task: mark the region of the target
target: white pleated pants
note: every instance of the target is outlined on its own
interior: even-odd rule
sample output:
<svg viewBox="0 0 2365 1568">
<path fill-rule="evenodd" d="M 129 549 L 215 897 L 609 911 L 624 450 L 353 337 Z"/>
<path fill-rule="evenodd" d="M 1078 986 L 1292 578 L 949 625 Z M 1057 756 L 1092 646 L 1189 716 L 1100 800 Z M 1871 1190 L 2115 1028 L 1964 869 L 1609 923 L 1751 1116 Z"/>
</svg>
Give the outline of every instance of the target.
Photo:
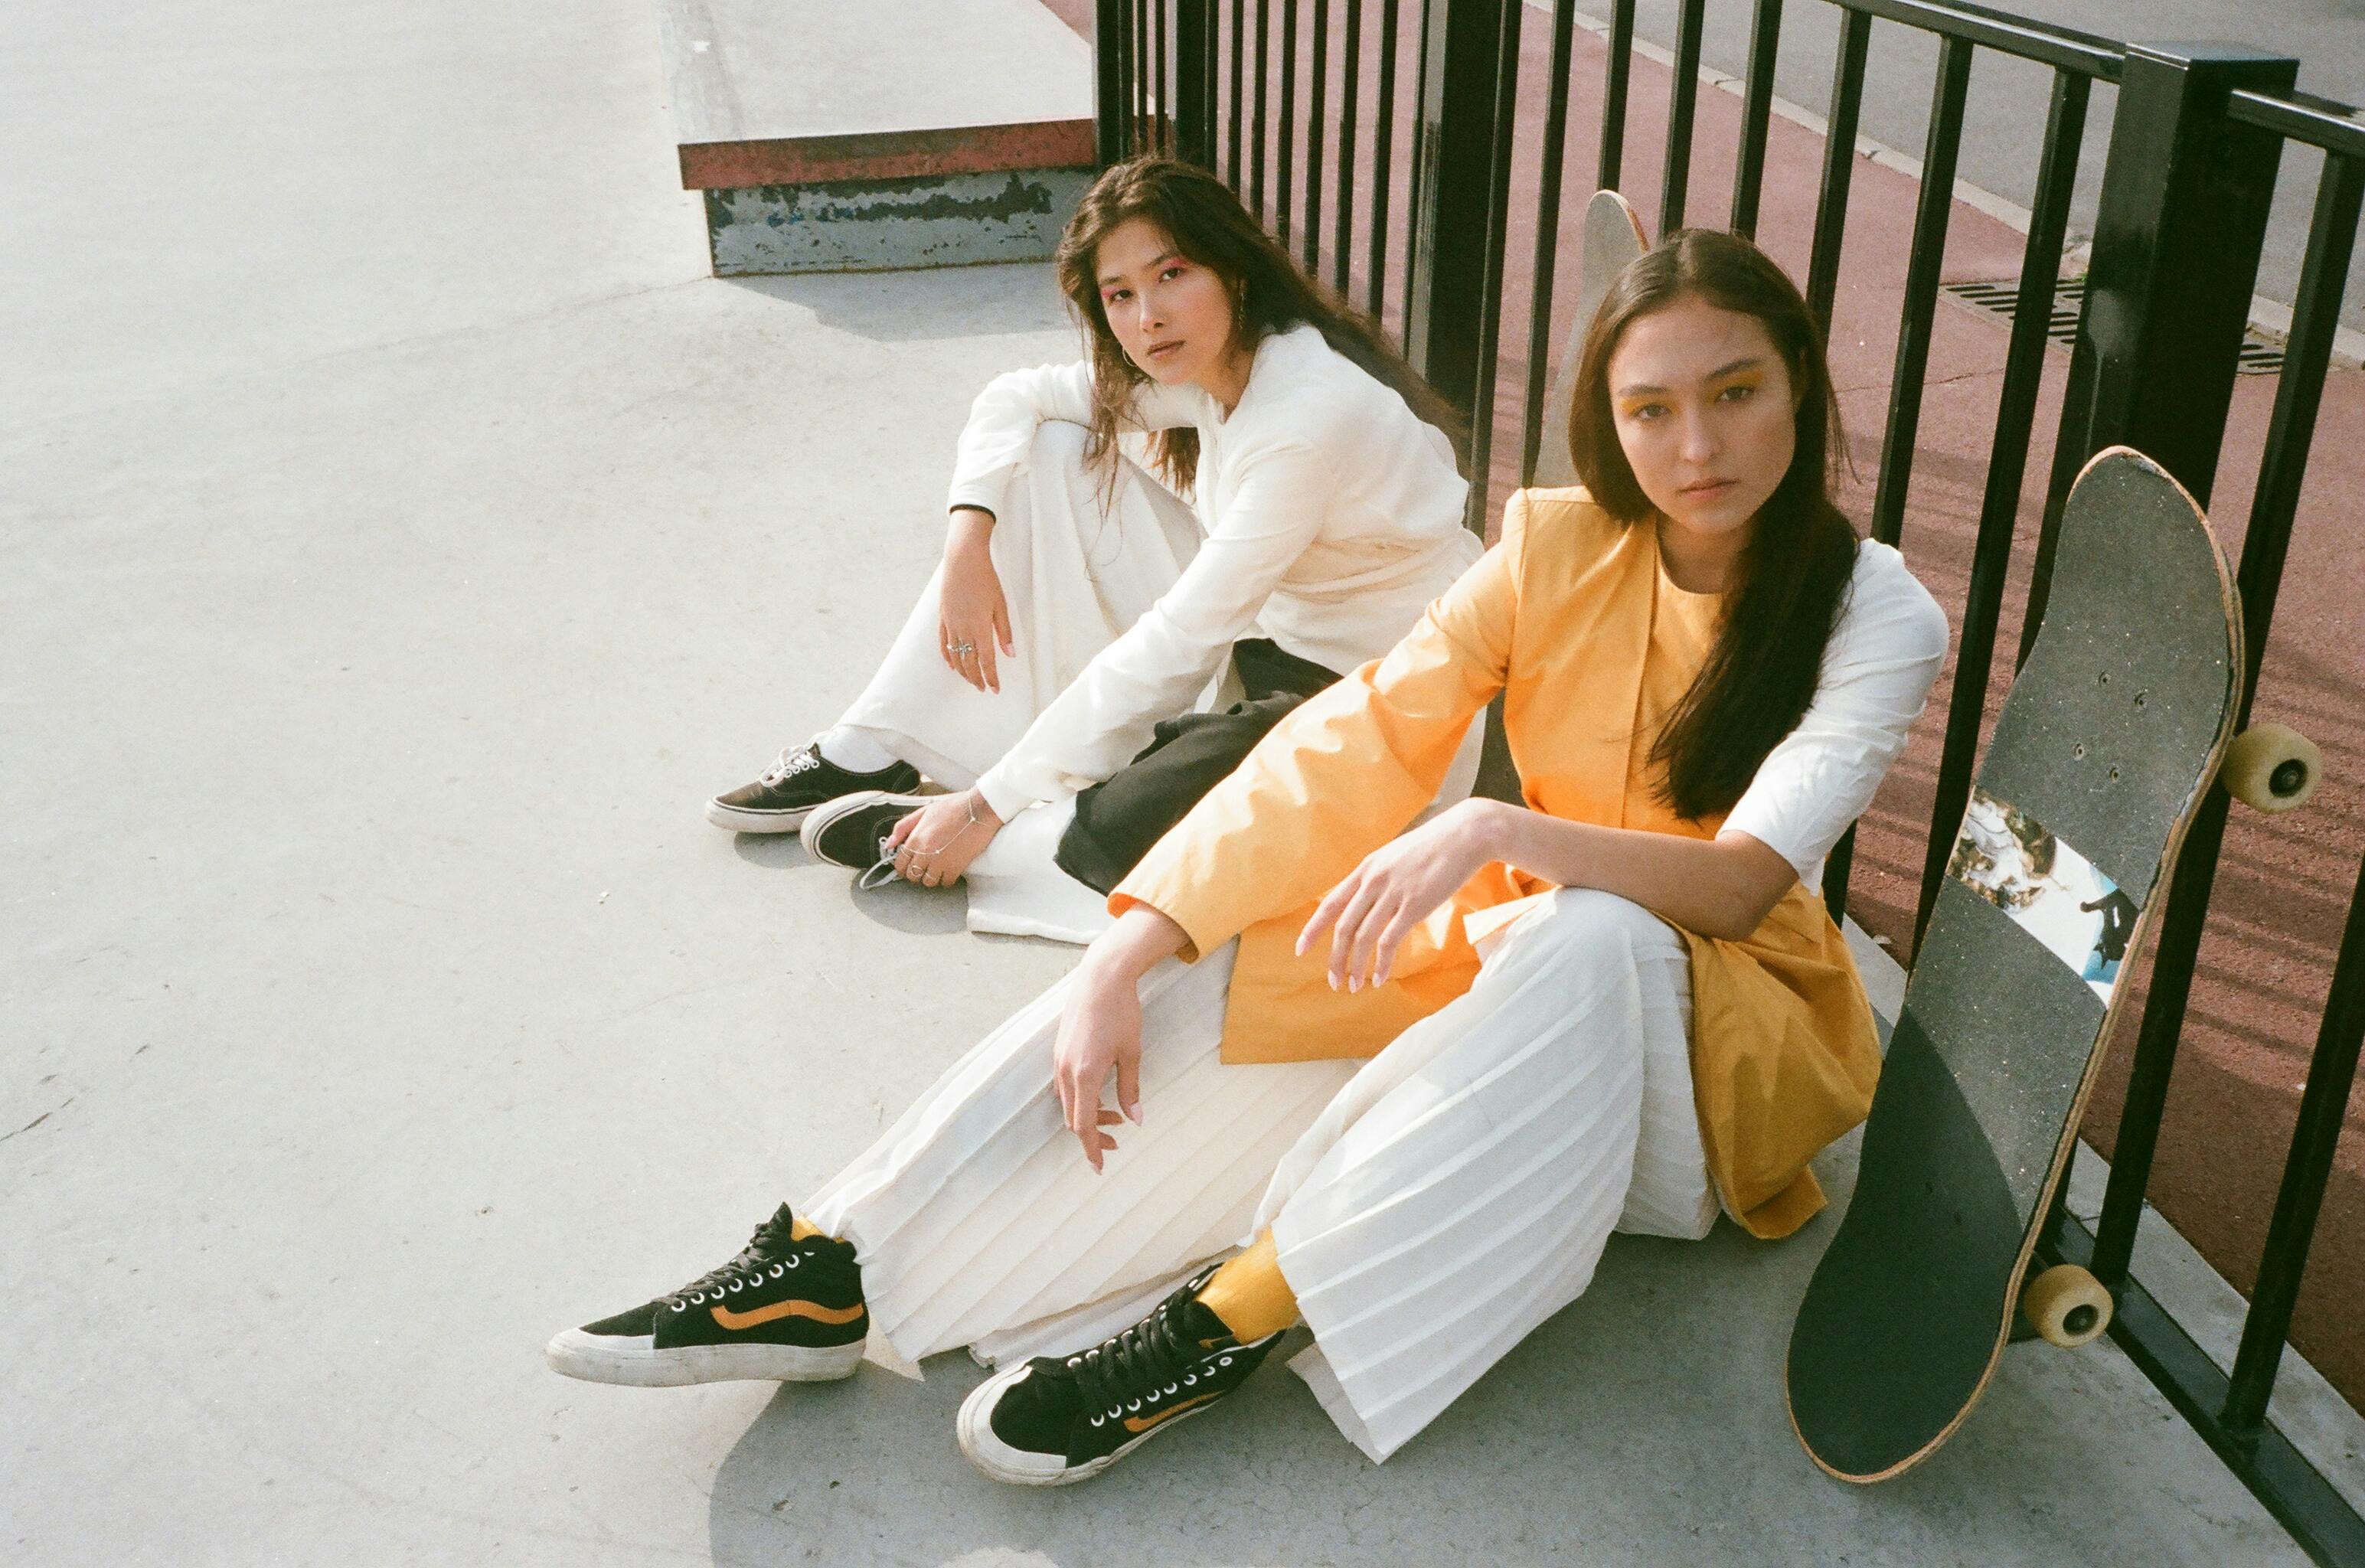
<svg viewBox="0 0 2365 1568">
<path fill-rule="evenodd" d="M 987 1036 L 803 1211 L 813 1224 L 857 1245 L 874 1324 L 874 1354 L 894 1365 L 966 1344 L 987 1362 L 1070 1352 L 1133 1323 L 1190 1271 L 1270 1229 L 1315 1343 L 1292 1362 L 1346 1435 L 1377 1462 L 1409 1439 L 1530 1330 L 1583 1292 L 1613 1227 L 1697 1239 L 1716 1216 L 1690 1089 L 1688 955 L 1678 935 L 1636 904 L 1595 890 L 1546 894 L 1489 942 L 1474 989 L 1368 1060 L 1227 1066 L 1217 1053 L 1233 946 L 1189 967 L 1170 959 L 1143 980 L 1142 1125 L 1116 1128 L 1119 1145 L 1095 1176 L 1062 1122 L 1049 1071 L 1065 979 Z"/>
<path fill-rule="evenodd" d="M 1085 427 L 1053 420 L 1042 423 L 1023 465 L 1013 476 L 990 536 L 990 555 L 1005 597 L 1015 653 L 998 656 L 999 691 L 980 691 L 947 666 L 939 650 L 941 564 L 867 688 L 839 720 L 950 790 L 970 789 L 1087 665 L 1170 588 L 1196 552 L 1202 534 L 1193 509 L 1130 460 L 1121 461 L 1114 505 L 1084 461 Z M 1101 895 L 1059 870 L 1051 857 L 1073 812 L 1070 802 L 1020 812 L 966 872 L 970 929 L 1085 943 L 1109 923 Z"/>
</svg>

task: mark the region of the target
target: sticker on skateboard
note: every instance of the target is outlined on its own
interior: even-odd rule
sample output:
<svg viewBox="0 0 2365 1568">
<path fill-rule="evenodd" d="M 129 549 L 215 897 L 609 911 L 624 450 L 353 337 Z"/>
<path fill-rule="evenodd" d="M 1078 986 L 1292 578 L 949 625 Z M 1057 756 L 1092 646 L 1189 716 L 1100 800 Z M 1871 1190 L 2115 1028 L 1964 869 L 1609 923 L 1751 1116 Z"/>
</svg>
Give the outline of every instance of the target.
<svg viewBox="0 0 2365 1568">
<path fill-rule="evenodd" d="M 2104 1002 L 2111 999 L 2139 908 L 2111 879 L 2033 817 L 1976 788 L 1948 864 L 1948 875 L 1999 909 L 2079 976 Z"/>
</svg>

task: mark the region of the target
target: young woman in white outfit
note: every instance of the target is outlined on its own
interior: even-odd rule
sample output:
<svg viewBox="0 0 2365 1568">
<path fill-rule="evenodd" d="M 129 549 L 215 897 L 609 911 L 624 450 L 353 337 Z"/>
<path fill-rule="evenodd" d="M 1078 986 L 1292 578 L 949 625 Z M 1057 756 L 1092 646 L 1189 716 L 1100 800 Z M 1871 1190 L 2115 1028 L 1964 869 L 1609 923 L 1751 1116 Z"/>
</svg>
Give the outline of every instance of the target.
<svg viewBox="0 0 2365 1568">
<path fill-rule="evenodd" d="M 958 1439 L 986 1473 L 1031 1485 L 1081 1480 L 1236 1388 L 1294 1323 L 1312 1331 L 1295 1365 L 1347 1437 L 1375 1461 L 1395 1451 L 1528 1332 L 1583 1292 L 1613 1228 L 1697 1238 L 1722 1211 L 1757 1238 L 1787 1236 L 1822 1204 L 1810 1159 L 1866 1114 L 1879 1060 L 1863 986 L 1817 891 L 1821 859 L 1871 799 L 1922 704 L 1946 647 L 1946 621 L 1891 548 L 1858 540 L 1828 495 L 1837 410 L 1811 317 L 1788 279 L 1745 240 L 1686 230 L 1622 273 L 1589 329 L 1571 436 L 1586 488 L 1521 493 L 1494 549 L 1389 654 L 1297 707 L 1134 868 L 1111 900 L 1119 915 L 1076 971 L 983 1040 L 807 1206 L 780 1209 L 737 1258 L 678 1292 L 554 1339 L 550 1361 L 571 1375 L 635 1384 L 845 1375 L 864 1351 L 907 1361 L 962 1345 L 998 1369 L 963 1404 Z M 1471 799 L 1410 829 L 1479 713 L 1500 692 L 1524 803 Z"/>
<path fill-rule="evenodd" d="M 1184 162 L 1139 159 L 1097 180 L 1064 233 L 1056 266 L 1091 347 L 1088 361 L 1003 374 L 980 395 L 958 446 L 947 555 L 872 680 L 834 727 L 707 808 L 711 821 L 739 832 L 800 831 L 816 857 L 935 887 L 968 879 L 971 928 L 1084 941 L 1105 926 L 1107 890 L 1296 700 L 1391 646 L 1480 551 L 1463 521 L 1467 492 L 1446 430 L 1453 416 L 1364 319 L 1308 280 L 1216 178 Z M 1244 704 L 1176 728 L 1206 702 L 1228 660 Z M 1444 786 L 1450 799 L 1465 796 L 1477 762 L 1474 746 Z M 952 794 L 913 795 L 924 774 Z"/>
</svg>

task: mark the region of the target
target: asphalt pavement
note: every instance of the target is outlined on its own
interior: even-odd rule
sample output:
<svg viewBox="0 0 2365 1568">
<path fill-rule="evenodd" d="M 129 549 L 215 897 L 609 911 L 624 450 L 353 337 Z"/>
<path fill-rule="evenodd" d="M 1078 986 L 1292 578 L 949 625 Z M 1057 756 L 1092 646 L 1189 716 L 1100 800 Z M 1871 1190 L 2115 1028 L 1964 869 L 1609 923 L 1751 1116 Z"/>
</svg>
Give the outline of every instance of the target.
<svg viewBox="0 0 2365 1568">
<path fill-rule="evenodd" d="M 2365 13 L 2354 0 L 2288 0 L 2270 7 L 2227 0 L 2004 0 L 1987 8 L 2124 41 L 2215 40 L 2281 51 L 2299 60 L 2298 87 L 2353 106 L 2365 107 Z M 2050 100 L 2052 70 L 1983 49 L 1977 53 L 1959 155 L 1957 178 L 2024 207 L 2032 200 Z M 1937 56 L 1934 36 L 1901 24 L 1876 20 L 1868 55 L 1859 133 L 1918 159 L 1924 151 Z M 1784 7 L 1776 84 L 1780 95 L 1820 115 L 1828 109 L 1837 52 L 1839 7 L 1826 0 L 1793 0 Z M 2281 167 L 2258 289 L 2265 298 L 2289 306 L 2303 256 L 2321 154 L 2303 149 L 2285 157 Z M 2091 98 L 2071 220 L 2071 242 L 2090 239 L 2116 99 L 2116 89 L 2099 84 Z M 1753 0 L 1708 0 L 1702 34 L 1702 63 L 1736 78 L 1746 74 Z M 1676 0 L 1636 0 L 1636 36 L 1672 50 L 1677 30 Z M 2342 320 L 2365 330 L 2365 246 L 2353 257 Z M 1607 16 L 1608 0 L 1578 1 L 1579 12 Z M 1549 12 L 1552 0 L 1527 0 L 1530 7 Z"/>
</svg>

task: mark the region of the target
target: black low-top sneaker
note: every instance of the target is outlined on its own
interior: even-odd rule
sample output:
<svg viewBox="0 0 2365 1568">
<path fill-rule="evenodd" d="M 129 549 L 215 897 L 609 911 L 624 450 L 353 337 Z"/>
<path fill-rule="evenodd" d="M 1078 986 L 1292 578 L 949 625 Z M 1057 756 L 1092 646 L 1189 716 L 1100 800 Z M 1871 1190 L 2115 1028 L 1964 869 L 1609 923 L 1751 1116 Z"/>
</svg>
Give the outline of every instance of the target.
<svg viewBox="0 0 2365 1568">
<path fill-rule="evenodd" d="M 869 1324 L 852 1246 L 820 1236 L 791 1240 L 792 1214 L 785 1204 L 757 1229 L 745 1249 L 733 1260 L 678 1290 L 623 1313 L 562 1332 L 550 1341 L 545 1355 L 553 1370 L 582 1380 L 634 1386 L 675 1386 L 734 1380 L 828 1381 L 851 1375 L 861 1361 Z"/>
<path fill-rule="evenodd" d="M 813 808 L 847 794 L 875 790 L 908 791 L 917 789 L 921 778 L 916 768 L 901 761 L 873 772 L 857 772 L 838 767 L 822 755 L 815 742 L 783 753 L 757 780 L 711 800 L 704 810 L 707 820 L 726 830 L 746 834 L 780 834 L 798 830 Z"/>
<path fill-rule="evenodd" d="M 1204 1411 L 1239 1386 L 1267 1355 L 1281 1333 L 1242 1345 L 1195 1296 L 1214 1271 L 1212 1266 L 1171 1294 L 1143 1321 L 1077 1356 L 1037 1359 L 987 1379 L 963 1403 L 957 1423 L 961 1450 L 977 1468 L 995 1480 L 1046 1487 L 1071 1484 L 1095 1475 L 1154 1435 Z"/>
<path fill-rule="evenodd" d="M 886 791 L 869 791 L 835 800 L 811 811 L 801 831 L 801 844 L 811 857 L 861 872 L 860 885 L 869 889 L 897 878 L 887 836 L 905 815 L 943 797 Z"/>
</svg>

